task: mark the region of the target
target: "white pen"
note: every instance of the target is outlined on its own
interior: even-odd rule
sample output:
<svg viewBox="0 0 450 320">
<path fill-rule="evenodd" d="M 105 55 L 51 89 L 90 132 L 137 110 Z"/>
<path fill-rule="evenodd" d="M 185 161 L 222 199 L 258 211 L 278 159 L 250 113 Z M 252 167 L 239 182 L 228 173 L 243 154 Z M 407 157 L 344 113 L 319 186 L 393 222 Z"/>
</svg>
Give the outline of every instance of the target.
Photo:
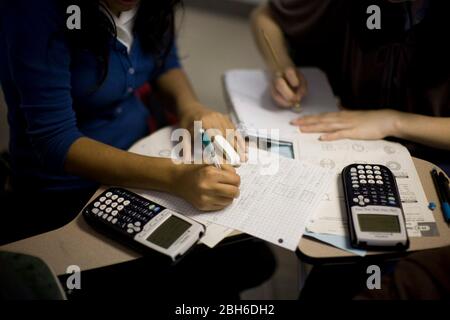
<svg viewBox="0 0 450 320">
<path fill-rule="evenodd" d="M 210 159 L 213 163 L 216 168 L 221 169 L 221 166 L 216 154 L 214 146 L 209 136 L 204 129 L 200 129 L 200 133 L 202 138 L 202 143 L 205 149 L 209 154 Z"/>
</svg>

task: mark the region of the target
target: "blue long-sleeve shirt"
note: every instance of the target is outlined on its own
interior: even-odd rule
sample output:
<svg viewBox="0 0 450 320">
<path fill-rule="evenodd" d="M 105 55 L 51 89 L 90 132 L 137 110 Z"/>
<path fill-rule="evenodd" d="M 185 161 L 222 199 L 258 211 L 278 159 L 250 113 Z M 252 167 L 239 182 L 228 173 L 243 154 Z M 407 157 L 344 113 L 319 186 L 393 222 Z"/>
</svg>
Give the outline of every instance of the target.
<svg viewBox="0 0 450 320">
<path fill-rule="evenodd" d="M 12 159 L 13 180 L 18 187 L 45 191 L 78 189 L 92 186 L 93 182 L 65 174 L 63 169 L 66 156 L 71 145 L 79 138 L 85 136 L 121 149 L 127 149 L 137 140 L 148 134 L 147 122 L 150 112 L 135 95 L 133 91 L 145 83 L 153 80 L 170 69 L 180 67 L 175 45 L 174 44 L 164 66 L 155 73 L 156 63 L 152 56 L 144 53 L 136 36 L 129 54 L 126 47 L 116 39 L 111 40 L 108 73 L 103 84 L 92 94 L 99 81 L 97 60 L 94 55 L 87 51 L 71 51 L 61 29 L 61 19 L 66 19 L 57 6 L 57 0 L 16 0 L 8 2 L 0 12 L 0 81 L 8 107 L 8 120 L 10 128 L 10 151 Z"/>
</svg>

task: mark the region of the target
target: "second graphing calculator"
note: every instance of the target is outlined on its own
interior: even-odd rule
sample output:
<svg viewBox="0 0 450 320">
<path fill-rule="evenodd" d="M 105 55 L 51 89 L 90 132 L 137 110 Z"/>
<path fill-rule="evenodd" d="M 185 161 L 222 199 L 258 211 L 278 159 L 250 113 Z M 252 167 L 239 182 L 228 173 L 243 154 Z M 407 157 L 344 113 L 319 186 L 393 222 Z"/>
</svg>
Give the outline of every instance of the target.
<svg viewBox="0 0 450 320">
<path fill-rule="evenodd" d="M 353 164 L 344 168 L 342 172 L 342 178 L 345 195 L 345 199 L 351 243 L 353 247 L 363 249 L 396 249 L 403 250 L 409 248 L 409 241 L 407 233 L 405 219 L 400 197 L 395 177 L 392 173 L 386 166 L 374 164 Z"/>
<path fill-rule="evenodd" d="M 94 200 L 89 203 L 83 211 L 83 215 L 90 224 L 102 230 L 136 248 L 147 250 L 151 249 L 169 257 L 174 263 L 198 242 L 205 232 L 205 226 L 195 221 L 125 189 L 119 188 L 109 188 Z"/>
</svg>

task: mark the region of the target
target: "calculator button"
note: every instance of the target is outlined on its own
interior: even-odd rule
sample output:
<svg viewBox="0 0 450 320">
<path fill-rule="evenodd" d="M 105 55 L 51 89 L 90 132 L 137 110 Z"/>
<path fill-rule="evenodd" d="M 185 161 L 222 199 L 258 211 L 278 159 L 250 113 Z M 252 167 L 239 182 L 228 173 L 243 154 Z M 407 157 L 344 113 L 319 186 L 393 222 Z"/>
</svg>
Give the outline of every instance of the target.
<svg viewBox="0 0 450 320">
<path fill-rule="evenodd" d="M 370 199 L 366 198 L 364 200 L 365 203 L 370 203 Z"/>
<path fill-rule="evenodd" d="M 109 205 L 113 202 L 111 201 L 113 200 L 110 199 L 106 200 L 105 204 L 108 205 Z"/>
<path fill-rule="evenodd" d="M 103 214 L 102 218 L 105 219 L 108 217 L 108 214 L 104 213 L 106 214 Z"/>
<path fill-rule="evenodd" d="M 106 197 L 102 197 L 98 200 L 101 202 L 104 202 L 106 199 Z"/>
<path fill-rule="evenodd" d="M 140 227 L 141 226 L 141 222 L 137 221 L 133 224 L 137 227 Z"/>
<path fill-rule="evenodd" d="M 359 201 L 359 199 L 357 198 L 353 198 L 353 202 L 358 203 Z"/>
<path fill-rule="evenodd" d="M 365 202 L 364 201 L 360 201 L 359 204 L 360 206 L 364 206 L 365 204 Z"/>
<path fill-rule="evenodd" d="M 370 169 L 368 170 L 372 169 L 372 166 L 368 165 L 367 165 L 366 164 L 365 169 Z"/>
<path fill-rule="evenodd" d="M 362 184 L 367 184 L 367 181 L 363 179 L 359 181 L 361 185 Z"/>
<path fill-rule="evenodd" d="M 370 170 L 365 171 L 368 173 L 366 174 L 373 174 L 373 172 L 374 171 Z"/>
<path fill-rule="evenodd" d="M 361 195 L 359 195 L 358 198 L 359 200 L 363 200 L 365 198 Z"/>
<path fill-rule="evenodd" d="M 358 177 L 353 176 L 352 175 L 351 180 L 358 180 Z"/>
<path fill-rule="evenodd" d="M 380 185 L 383 185 L 383 181 L 379 180 L 377 180 L 376 183 Z"/>
<path fill-rule="evenodd" d="M 117 210 L 113 210 L 111 213 L 112 216 L 117 216 L 118 212 Z"/>
<path fill-rule="evenodd" d="M 378 166 L 374 166 L 373 169 L 376 170 L 380 170 L 380 167 Z"/>
<path fill-rule="evenodd" d="M 123 205 L 119 205 L 117 208 L 118 212 L 119 211 L 123 210 L 124 206 Z"/>
<path fill-rule="evenodd" d="M 381 180 L 382 178 L 380 175 L 376 175 L 375 177 L 376 179 Z"/>
<path fill-rule="evenodd" d="M 359 186 L 358 184 L 354 184 L 352 187 L 356 189 L 360 187 Z"/>
<path fill-rule="evenodd" d="M 130 234 L 131 234 L 135 231 L 133 229 L 129 228 L 128 228 L 127 232 Z"/>
<path fill-rule="evenodd" d="M 381 175 L 381 172 L 377 170 L 373 172 L 375 173 L 373 174 L 380 175 Z"/>
<path fill-rule="evenodd" d="M 357 176 L 357 173 L 351 173 L 351 176 Z"/>
<path fill-rule="evenodd" d="M 134 225 L 131 223 L 130 222 L 127 226 L 127 228 L 134 228 Z"/>
<path fill-rule="evenodd" d="M 375 181 L 373 180 L 368 180 L 368 183 L 371 184 L 375 184 Z"/>
<path fill-rule="evenodd" d="M 116 224 L 118 220 L 117 218 L 113 218 L 111 222 L 113 223 L 111 224 Z"/>
<path fill-rule="evenodd" d="M 100 207 L 100 202 L 96 201 L 98 202 L 94 203 L 94 207 L 98 208 L 99 205 Z"/>
<path fill-rule="evenodd" d="M 107 207 L 109 208 L 106 208 L 105 212 L 107 213 L 111 213 L 112 209 L 113 208 Z"/>
<path fill-rule="evenodd" d="M 120 196 L 117 200 L 118 203 L 122 203 L 124 200 L 125 199 L 121 197 Z"/>
<path fill-rule="evenodd" d="M 100 217 L 105 213 L 103 211 L 99 211 L 97 215 Z"/>
<path fill-rule="evenodd" d="M 350 169 L 350 172 L 356 172 L 357 170 L 357 169 L 353 167 L 353 168 Z"/>
<path fill-rule="evenodd" d="M 112 196 L 112 193 L 111 192 L 107 192 L 106 194 L 106 198 L 107 196 L 108 198 Z"/>
<path fill-rule="evenodd" d="M 116 200 L 118 197 L 118 195 L 114 195 L 110 198 L 113 200 Z"/>
<path fill-rule="evenodd" d="M 102 205 L 98 208 L 100 208 L 100 210 L 105 210 L 106 206 L 107 205 Z"/>
<path fill-rule="evenodd" d="M 123 202 L 123 205 L 126 206 L 130 204 L 130 202 L 131 201 L 127 200 Z"/>
<path fill-rule="evenodd" d="M 359 179 L 366 179 L 366 176 L 364 175 L 359 175 Z"/>
<path fill-rule="evenodd" d="M 374 179 L 374 176 L 372 175 L 367 175 L 367 178 L 370 179 Z"/>
<path fill-rule="evenodd" d="M 97 214 L 99 211 L 99 209 L 97 208 L 93 208 L 92 211 L 92 213 Z"/>
<path fill-rule="evenodd" d="M 388 197 L 388 200 L 393 201 L 397 200 L 393 197 Z"/>
<path fill-rule="evenodd" d="M 154 212 L 158 212 L 161 208 L 159 207 L 155 207 Z"/>
<path fill-rule="evenodd" d="M 118 204 L 115 202 L 114 201 L 111 205 L 112 209 L 113 208 L 117 207 Z"/>
<path fill-rule="evenodd" d="M 108 216 L 107 221 L 110 222 L 112 222 L 110 221 L 114 218 L 112 216 Z"/>
<path fill-rule="evenodd" d="M 365 174 L 365 171 L 363 170 L 359 170 L 358 173 L 361 174 Z"/>
<path fill-rule="evenodd" d="M 364 166 L 360 165 L 358 165 L 357 168 L 360 169 L 364 169 Z"/>
</svg>

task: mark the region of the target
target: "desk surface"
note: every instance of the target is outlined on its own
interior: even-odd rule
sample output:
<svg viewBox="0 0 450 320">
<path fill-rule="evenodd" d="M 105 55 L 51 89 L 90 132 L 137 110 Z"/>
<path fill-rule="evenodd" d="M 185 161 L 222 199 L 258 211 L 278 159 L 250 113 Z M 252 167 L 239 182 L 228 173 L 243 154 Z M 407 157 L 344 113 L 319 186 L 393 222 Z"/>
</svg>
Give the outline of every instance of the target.
<svg viewBox="0 0 450 320">
<path fill-rule="evenodd" d="M 59 229 L 2 246 L 0 250 L 17 252 L 32 255 L 44 259 L 57 274 L 66 273 L 67 267 L 71 265 L 77 265 L 83 270 L 87 270 L 125 262 L 138 258 L 140 254 L 101 234 L 91 228 L 80 214 L 73 221 Z M 299 255 L 314 261 L 324 261 L 330 259 L 336 259 L 355 258 L 352 254 L 312 239 L 303 238 L 299 245 Z M 411 238 L 411 251 L 441 247 L 450 244 L 450 229 L 443 219 L 442 213 L 439 204 L 438 208 L 434 211 L 440 235 L 439 237 L 419 238 Z M 429 172 L 433 166 L 431 163 L 418 159 L 414 159 L 418 172 L 427 196 L 428 200 L 439 203 L 435 189 Z M 166 129 L 153 134 L 146 142 L 167 140 L 170 135 L 170 130 Z M 99 189 L 94 197 L 101 193 L 104 189 Z M 231 235 L 240 234 L 236 232 Z"/>
<path fill-rule="evenodd" d="M 450 245 L 450 227 L 444 220 L 440 205 L 438 196 L 432 180 L 430 172 L 436 166 L 429 162 L 417 158 L 413 158 L 417 170 L 427 198 L 429 202 L 433 202 L 437 204 L 437 208 L 433 211 L 439 232 L 439 236 L 435 237 L 410 237 L 410 248 L 408 252 L 441 247 Z M 299 245 L 298 253 L 300 258 L 314 262 L 330 262 L 337 260 L 343 261 L 347 258 L 355 259 L 356 255 L 323 243 L 317 240 L 306 237 L 303 237 Z M 369 250 L 368 255 L 390 254 L 386 252 L 370 252 Z"/>
</svg>

